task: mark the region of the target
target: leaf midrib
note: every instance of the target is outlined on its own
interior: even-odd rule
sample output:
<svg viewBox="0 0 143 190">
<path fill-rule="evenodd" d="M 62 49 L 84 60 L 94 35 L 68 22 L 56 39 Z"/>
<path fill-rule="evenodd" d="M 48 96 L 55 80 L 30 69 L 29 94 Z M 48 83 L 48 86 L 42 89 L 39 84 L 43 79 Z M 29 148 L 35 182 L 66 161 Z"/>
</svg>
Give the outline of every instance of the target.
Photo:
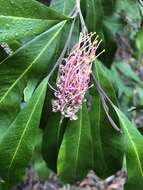
<svg viewBox="0 0 143 190">
<path fill-rule="evenodd" d="M 19 20 L 23 20 L 28 21 L 26 20 L 33 21 L 58 21 L 55 19 L 51 20 L 45 19 L 41 19 L 37 18 L 39 19 L 35 18 L 23 17 L 9 16 L 0 15 L 0 18 L 5 18 Z"/>
<path fill-rule="evenodd" d="M 47 48 L 49 45 L 50 44 L 51 44 L 54 39 L 55 37 L 56 39 L 56 37 L 62 28 L 60 28 L 51 39 L 47 44 L 38 55 L 33 61 L 27 68 L 19 77 L 10 87 L 8 90 L 0 100 L 0 105 L 5 98 L 6 98 L 9 93 L 15 86 L 24 76 L 30 69 L 33 65 L 40 57 Z"/>
<path fill-rule="evenodd" d="M 142 165 L 140 160 L 139 155 L 134 142 L 127 128 L 128 127 L 124 127 L 124 129 L 125 129 L 128 136 L 133 147 L 137 160 L 139 168 L 142 178 L 143 178 L 143 172 Z M 122 125 L 125 126 L 123 121 L 122 120 Z"/>
<path fill-rule="evenodd" d="M 66 11 L 65 7 L 66 9 L 66 1 L 64 1 L 64 4 L 62 14 L 65 14 L 65 9 Z"/>
<path fill-rule="evenodd" d="M 25 134 L 26 134 L 26 132 L 28 128 L 30 122 L 35 111 L 41 97 L 41 95 L 42 95 L 45 88 L 45 85 L 44 85 L 37 100 L 36 104 L 35 104 L 33 109 L 26 124 L 22 134 L 21 135 L 21 136 L 18 143 L 16 148 L 14 152 L 10 163 L 8 167 L 8 182 L 9 180 L 10 175 L 9 177 L 10 174 L 10 171 L 15 160 L 15 159 L 20 147 Z"/>
</svg>

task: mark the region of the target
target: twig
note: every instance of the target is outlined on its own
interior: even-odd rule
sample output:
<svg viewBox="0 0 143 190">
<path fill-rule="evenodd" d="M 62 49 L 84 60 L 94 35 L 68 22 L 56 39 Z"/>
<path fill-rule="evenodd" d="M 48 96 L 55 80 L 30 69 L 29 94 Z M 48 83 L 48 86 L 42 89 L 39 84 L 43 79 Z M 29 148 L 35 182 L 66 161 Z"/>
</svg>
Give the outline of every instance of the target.
<svg viewBox="0 0 143 190">
<path fill-rule="evenodd" d="M 80 0 L 76 0 L 77 4 L 77 10 L 80 18 L 82 30 L 83 35 L 84 34 L 88 33 L 88 30 L 85 24 L 81 10 L 80 4 Z"/>
<path fill-rule="evenodd" d="M 67 49 L 70 42 L 73 30 L 75 22 L 75 18 L 76 19 L 75 17 L 72 23 L 70 31 L 65 45 L 63 50 L 60 56 L 52 69 L 48 76 L 49 80 L 50 78 L 54 72 L 55 70 L 62 62 Z"/>
<path fill-rule="evenodd" d="M 94 74 L 92 72 L 91 77 L 92 75 L 92 79 L 97 90 L 100 96 L 103 107 L 106 114 L 110 122 L 113 127 L 113 128 L 122 133 L 121 129 L 119 129 L 117 125 L 115 123 L 111 117 L 109 113 L 109 109 L 106 102 L 107 100 L 112 106 L 113 104 L 113 102 L 111 100 L 104 91 L 101 87 L 96 78 Z"/>
</svg>

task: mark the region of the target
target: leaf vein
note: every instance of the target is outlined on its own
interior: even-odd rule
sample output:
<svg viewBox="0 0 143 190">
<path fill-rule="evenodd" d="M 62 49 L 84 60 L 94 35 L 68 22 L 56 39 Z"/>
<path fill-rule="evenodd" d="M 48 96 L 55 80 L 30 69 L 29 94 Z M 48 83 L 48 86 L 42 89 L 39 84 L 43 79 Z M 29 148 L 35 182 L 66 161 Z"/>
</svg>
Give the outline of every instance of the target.
<svg viewBox="0 0 143 190">
<path fill-rule="evenodd" d="M 57 36 L 61 29 L 62 28 L 60 28 L 51 39 L 47 44 L 38 55 L 29 66 L 18 78 L 10 87 L 4 95 L 0 100 L 0 103 L 2 103 L 2 101 L 6 98 L 9 93 L 15 86 L 25 75 L 31 68 L 36 61 L 37 61 L 47 48 L 52 42 L 56 36 Z"/>
</svg>

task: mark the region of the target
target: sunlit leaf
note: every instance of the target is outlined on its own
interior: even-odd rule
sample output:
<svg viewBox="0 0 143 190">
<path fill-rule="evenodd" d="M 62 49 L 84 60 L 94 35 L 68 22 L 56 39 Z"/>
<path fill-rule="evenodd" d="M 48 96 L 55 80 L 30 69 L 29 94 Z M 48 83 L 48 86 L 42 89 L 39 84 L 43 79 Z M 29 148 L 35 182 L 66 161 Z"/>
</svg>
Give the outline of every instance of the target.
<svg viewBox="0 0 143 190">
<path fill-rule="evenodd" d="M 40 33 L 45 31 L 46 30 L 47 30 L 52 26 L 58 22 L 59 21 L 52 21 L 44 19 L 36 19 L 20 17 L 6 16 L 0 15 L 0 42 L 7 42 L 11 43 L 11 40 L 19 40 L 24 39 L 27 37 L 31 37 L 35 36 Z"/>
<path fill-rule="evenodd" d="M 62 20 L 66 18 L 65 16 L 61 15 L 55 11 L 41 3 L 35 0 L 1 0 L 0 3 L 0 15 L 6 16 L 10 16 L 22 18 L 22 17 L 27 18 L 36 19 L 40 19 L 57 20 Z"/>
</svg>

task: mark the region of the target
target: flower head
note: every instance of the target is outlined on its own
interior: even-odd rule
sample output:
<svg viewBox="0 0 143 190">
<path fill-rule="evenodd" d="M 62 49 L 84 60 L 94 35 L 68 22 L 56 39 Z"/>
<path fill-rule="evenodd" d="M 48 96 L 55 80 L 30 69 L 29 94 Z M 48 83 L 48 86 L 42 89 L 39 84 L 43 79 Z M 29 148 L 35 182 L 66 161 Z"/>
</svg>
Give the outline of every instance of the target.
<svg viewBox="0 0 143 190">
<path fill-rule="evenodd" d="M 95 53 L 98 45 L 97 42 L 97 37 L 92 41 L 93 36 L 94 37 L 95 33 L 91 33 L 86 35 L 81 34 L 79 40 L 79 41 L 75 46 L 69 55 L 68 58 L 65 59 L 65 63 L 62 63 L 59 67 L 59 73 L 57 79 L 56 85 L 57 89 L 55 93 L 56 100 L 53 100 L 53 111 L 56 112 L 61 112 L 61 113 L 64 117 L 68 117 L 72 120 L 78 119 L 76 115 L 80 108 L 84 98 L 85 94 L 88 89 L 88 87 L 90 79 L 90 75 L 92 67 L 92 63 L 95 57 Z"/>
</svg>

